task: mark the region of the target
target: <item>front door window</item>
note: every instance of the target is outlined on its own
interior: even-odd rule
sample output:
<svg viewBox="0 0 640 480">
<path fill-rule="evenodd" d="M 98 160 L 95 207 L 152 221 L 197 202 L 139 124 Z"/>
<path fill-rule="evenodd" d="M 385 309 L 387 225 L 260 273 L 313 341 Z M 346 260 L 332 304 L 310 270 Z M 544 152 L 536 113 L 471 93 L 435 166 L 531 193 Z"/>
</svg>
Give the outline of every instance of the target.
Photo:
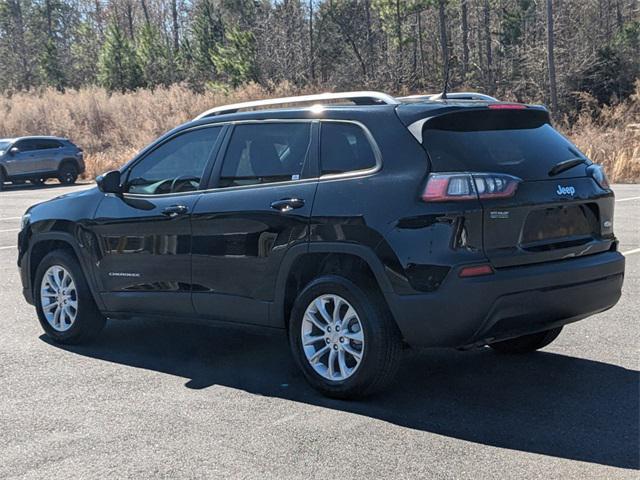
<svg viewBox="0 0 640 480">
<path fill-rule="evenodd" d="M 170 139 L 162 144 L 133 166 L 129 173 L 125 187 L 125 191 L 129 193 L 153 195 L 194 191 L 199 189 L 204 171 L 222 127 L 217 126 L 191 130 Z"/>
</svg>

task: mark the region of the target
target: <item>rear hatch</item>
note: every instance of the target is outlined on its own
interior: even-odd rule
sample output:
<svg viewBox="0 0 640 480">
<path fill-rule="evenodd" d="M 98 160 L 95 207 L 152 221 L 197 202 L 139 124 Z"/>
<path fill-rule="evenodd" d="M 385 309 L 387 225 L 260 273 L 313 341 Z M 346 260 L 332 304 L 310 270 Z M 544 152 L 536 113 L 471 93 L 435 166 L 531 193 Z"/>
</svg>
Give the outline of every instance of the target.
<svg viewBox="0 0 640 480">
<path fill-rule="evenodd" d="M 605 251 L 611 249 L 614 239 L 612 226 L 614 199 L 610 189 L 601 187 L 594 179 L 589 168 L 590 163 L 578 149 L 550 125 L 547 111 L 537 108 L 497 104 L 503 107 L 460 110 L 434 117 L 425 122 L 422 131 L 423 144 L 430 157 L 432 172 L 471 172 L 507 174 L 521 179 L 514 194 L 505 198 L 479 195 L 483 210 L 483 245 L 485 254 L 496 268 L 553 261 Z M 559 164 L 572 167 L 559 172 L 552 169 Z"/>
</svg>

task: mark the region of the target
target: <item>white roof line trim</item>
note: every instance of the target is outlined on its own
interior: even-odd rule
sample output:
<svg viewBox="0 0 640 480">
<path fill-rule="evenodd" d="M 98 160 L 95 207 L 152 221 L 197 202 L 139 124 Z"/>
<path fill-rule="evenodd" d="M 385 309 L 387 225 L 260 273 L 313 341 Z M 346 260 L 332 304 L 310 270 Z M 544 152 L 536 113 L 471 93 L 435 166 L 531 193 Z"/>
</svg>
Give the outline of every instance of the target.
<svg viewBox="0 0 640 480">
<path fill-rule="evenodd" d="M 411 134 L 415 137 L 417 141 L 421 144 L 423 143 L 423 137 L 422 132 L 424 123 L 432 117 L 426 117 L 428 118 L 421 119 L 409 125 L 408 128 Z"/>
<path fill-rule="evenodd" d="M 357 91 L 351 92 L 328 93 L 288 97 L 276 98 L 254 101 L 244 102 L 215 107 L 202 113 L 195 118 L 196 120 L 217 114 L 222 114 L 226 112 L 232 113 L 240 109 L 254 108 L 283 104 L 315 102 L 320 102 L 325 100 L 354 99 L 363 99 L 368 98 L 380 101 L 381 103 L 389 105 L 397 105 L 400 103 L 395 98 L 385 93 L 373 91 Z"/>
</svg>

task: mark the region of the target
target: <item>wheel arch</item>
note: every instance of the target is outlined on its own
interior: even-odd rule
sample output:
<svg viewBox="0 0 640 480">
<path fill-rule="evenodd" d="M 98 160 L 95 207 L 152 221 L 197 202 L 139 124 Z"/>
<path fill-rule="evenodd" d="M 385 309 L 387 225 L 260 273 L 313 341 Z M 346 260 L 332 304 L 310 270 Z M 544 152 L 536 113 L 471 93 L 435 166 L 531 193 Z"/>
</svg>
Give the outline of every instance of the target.
<svg viewBox="0 0 640 480">
<path fill-rule="evenodd" d="M 32 298 L 35 298 L 35 276 L 38 266 L 44 257 L 52 251 L 62 249 L 73 255 L 78 262 L 88 284 L 93 298 L 100 310 L 104 309 L 100 296 L 97 291 L 94 279 L 83 259 L 80 247 L 70 234 L 59 232 L 49 232 L 49 233 L 37 235 L 31 242 L 28 253 L 25 257 L 27 261 L 27 269 L 29 281 L 29 286 Z"/>
<path fill-rule="evenodd" d="M 393 315 L 390 295 L 393 290 L 382 263 L 373 250 L 362 245 L 333 242 L 324 242 L 318 244 L 300 245 L 290 248 L 282 262 L 276 284 L 275 296 L 271 314 L 274 319 L 280 318 L 284 328 L 288 328 L 290 312 L 298 293 L 315 277 L 322 274 L 340 274 L 344 275 L 345 271 L 349 273 L 348 277 L 370 282 L 369 286 L 378 290 Z"/>
<path fill-rule="evenodd" d="M 70 157 L 64 157 L 60 162 L 58 166 L 58 172 L 64 165 L 69 164 L 73 165 L 78 171 L 79 169 L 78 161 L 74 158 Z"/>
</svg>

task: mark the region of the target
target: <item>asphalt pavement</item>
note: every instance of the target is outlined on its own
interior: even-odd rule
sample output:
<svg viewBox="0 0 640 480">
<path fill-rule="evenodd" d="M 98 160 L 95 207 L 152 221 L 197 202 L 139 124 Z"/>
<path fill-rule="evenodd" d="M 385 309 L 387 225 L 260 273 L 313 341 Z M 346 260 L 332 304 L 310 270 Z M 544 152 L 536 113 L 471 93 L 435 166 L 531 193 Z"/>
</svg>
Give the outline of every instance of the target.
<svg viewBox="0 0 640 480">
<path fill-rule="evenodd" d="M 470 478 L 561 478 L 639 478 L 640 434 L 640 185 L 616 185 L 615 229 L 628 260 L 623 296 L 616 308 L 566 327 L 558 339 L 539 353 L 513 357 L 497 355 L 488 349 L 467 352 L 432 350 L 407 352 L 395 383 L 388 391 L 359 403 L 324 399 L 308 387 L 292 362 L 284 336 L 270 336 L 205 326 L 135 320 L 109 322 L 101 337 L 90 346 L 64 347 L 51 344 L 42 334 L 34 309 L 22 299 L 15 247 L 20 216 L 29 205 L 84 187 L 15 187 L 0 193 L 0 478 L 48 479 L 163 478 L 323 478 Z"/>
</svg>

